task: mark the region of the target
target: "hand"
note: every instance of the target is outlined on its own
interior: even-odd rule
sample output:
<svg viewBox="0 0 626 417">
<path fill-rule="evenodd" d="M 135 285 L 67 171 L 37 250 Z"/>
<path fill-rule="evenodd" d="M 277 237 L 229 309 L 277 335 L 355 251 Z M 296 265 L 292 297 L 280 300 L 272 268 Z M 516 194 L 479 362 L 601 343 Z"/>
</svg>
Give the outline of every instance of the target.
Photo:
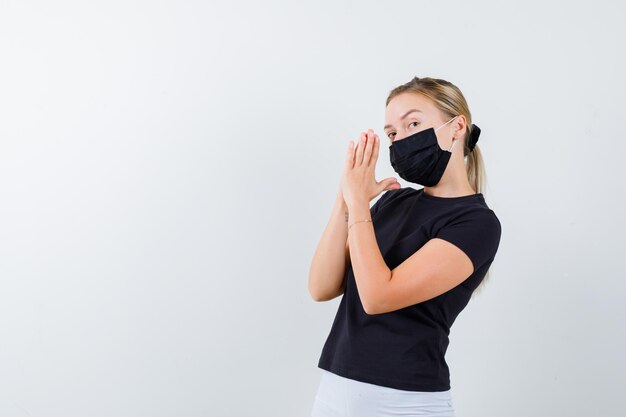
<svg viewBox="0 0 626 417">
<path fill-rule="evenodd" d="M 380 145 L 380 140 L 373 130 L 369 129 L 367 133 L 362 132 L 355 148 L 352 140 L 349 141 L 345 164 L 341 179 L 340 190 L 348 207 L 354 204 L 367 204 L 384 190 L 401 188 L 395 177 L 387 178 L 378 182 L 375 179 L 375 166 L 378 158 Z"/>
</svg>

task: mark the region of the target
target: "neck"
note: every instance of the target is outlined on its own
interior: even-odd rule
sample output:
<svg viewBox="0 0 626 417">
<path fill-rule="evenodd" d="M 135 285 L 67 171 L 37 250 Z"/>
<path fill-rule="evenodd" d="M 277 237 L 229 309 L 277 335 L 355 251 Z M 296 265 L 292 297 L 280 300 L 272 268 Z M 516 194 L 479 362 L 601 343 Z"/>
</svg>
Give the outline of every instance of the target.
<svg viewBox="0 0 626 417">
<path fill-rule="evenodd" d="M 468 180 L 464 163 L 458 164 L 460 163 L 453 164 L 451 160 L 450 163 L 441 179 L 435 186 L 424 186 L 424 193 L 437 197 L 458 197 L 467 195 L 476 194 L 476 190 L 473 189 Z"/>
</svg>

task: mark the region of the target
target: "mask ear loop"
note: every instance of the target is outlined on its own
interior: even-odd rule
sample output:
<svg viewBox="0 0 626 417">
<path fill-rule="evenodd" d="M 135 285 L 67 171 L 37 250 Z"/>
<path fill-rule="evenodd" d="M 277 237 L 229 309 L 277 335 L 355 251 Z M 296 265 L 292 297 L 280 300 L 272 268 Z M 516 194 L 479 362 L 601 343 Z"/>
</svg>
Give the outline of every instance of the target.
<svg viewBox="0 0 626 417">
<path fill-rule="evenodd" d="M 459 115 L 455 116 L 445 123 L 436 129 L 435 128 L 435 132 L 442 128 L 444 126 L 451 122 L 453 120 L 457 118 L 458 116 Z"/>
<path fill-rule="evenodd" d="M 453 137 L 453 142 L 449 150 L 448 151 L 448 152 L 452 152 L 452 150 L 455 145 L 458 141 L 459 140 Z"/>
<path fill-rule="evenodd" d="M 448 150 L 448 152 L 452 152 L 453 147 L 454 147 L 456 143 L 459 140 L 453 137 L 453 142 L 451 146 Z M 441 128 L 442 127 L 449 123 L 453 120 L 457 118 L 459 116 L 457 115 L 456 115 L 443 125 L 436 129 L 435 132 Z"/>
</svg>

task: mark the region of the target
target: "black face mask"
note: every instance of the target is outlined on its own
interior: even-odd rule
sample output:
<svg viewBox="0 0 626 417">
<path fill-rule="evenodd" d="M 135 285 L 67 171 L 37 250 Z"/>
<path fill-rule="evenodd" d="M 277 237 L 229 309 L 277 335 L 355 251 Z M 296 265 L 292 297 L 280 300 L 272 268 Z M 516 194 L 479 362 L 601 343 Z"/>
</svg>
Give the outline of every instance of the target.
<svg viewBox="0 0 626 417">
<path fill-rule="evenodd" d="M 420 131 L 400 140 L 392 142 L 389 148 L 390 161 L 394 170 L 400 177 L 409 182 L 420 184 L 426 186 L 434 186 L 439 182 L 445 170 L 451 156 L 452 149 L 458 140 L 454 139 L 452 145 L 449 150 L 440 149 L 435 132 L 442 127 L 454 120 L 456 116 L 436 129 L 430 128 Z"/>
</svg>

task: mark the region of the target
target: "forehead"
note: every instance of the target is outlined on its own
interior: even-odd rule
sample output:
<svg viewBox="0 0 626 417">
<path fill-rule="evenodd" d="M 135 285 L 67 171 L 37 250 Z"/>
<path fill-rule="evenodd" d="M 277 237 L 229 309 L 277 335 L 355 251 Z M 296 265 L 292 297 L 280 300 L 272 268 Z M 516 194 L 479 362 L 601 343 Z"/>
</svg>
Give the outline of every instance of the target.
<svg viewBox="0 0 626 417">
<path fill-rule="evenodd" d="M 400 121 L 402 116 L 408 111 L 412 109 L 420 110 L 423 113 L 411 113 L 411 115 L 425 115 L 430 116 L 435 115 L 437 110 L 430 99 L 419 93 L 403 93 L 391 99 L 385 110 L 385 124 L 395 124 Z"/>
</svg>

